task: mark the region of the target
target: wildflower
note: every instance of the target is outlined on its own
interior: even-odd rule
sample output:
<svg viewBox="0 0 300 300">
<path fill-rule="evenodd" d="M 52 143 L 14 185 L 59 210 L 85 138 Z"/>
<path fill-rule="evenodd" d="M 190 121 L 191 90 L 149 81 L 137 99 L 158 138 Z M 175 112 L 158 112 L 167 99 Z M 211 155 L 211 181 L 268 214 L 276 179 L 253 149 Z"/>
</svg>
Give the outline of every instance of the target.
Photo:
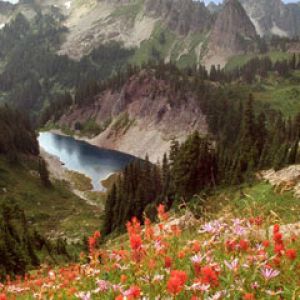
<svg viewBox="0 0 300 300">
<path fill-rule="evenodd" d="M 120 279 L 121 283 L 125 283 L 127 280 L 127 276 L 124 274 L 122 274 Z"/>
<path fill-rule="evenodd" d="M 291 260 L 295 260 L 297 257 L 297 253 L 295 249 L 290 249 L 286 250 L 286 257 Z"/>
<path fill-rule="evenodd" d="M 136 299 L 140 297 L 141 293 L 141 289 L 137 286 L 132 286 L 132 287 L 123 293 L 123 294 L 125 297 L 129 297 L 129 299 Z"/>
<path fill-rule="evenodd" d="M 225 260 L 224 263 L 228 269 L 234 272 L 237 272 L 238 270 L 238 265 L 239 261 L 237 258 L 235 259 L 231 262 L 229 262 Z"/>
<path fill-rule="evenodd" d="M 249 247 L 249 242 L 245 240 L 240 240 L 239 244 L 239 248 L 243 251 L 247 251 Z"/>
<path fill-rule="evenodd" d="M 97 283 L 99 291 L 100 292 L 104 292 L 108 290 L 110 285 L 109 284 L 107 281 L 103 280 L 98 280 Z"/>
<path fill-rule="evenodd" d="M 264 266 L 266 267 L 261 268 L 261 273 L 265 280 L 267 280 L 267 281 L 278 276 L 280 273 L 280 271 L 272 269 L 272 268 L 268 266 Z"/>
<path fill-rule="evenodd" d="M 130 240 L 130 244 L 132 249 L 135 250 L 139 250 L 141 248 L 142 244 L 142 240 L 140 236 L 136 234 L 132 234 L 134 235 L 131 235 Z"/>
<path fill-rule="evenodd" d="M 186 255 L 184 250 L 182 250 L 178 252 L 177 256 L 179 259 L 183 259 Z"/>
<path fill-rule="evenodd" d="M 275 244 L 274 251 L 276 254 L 281 255 L 283 254 L 284 250 L 284 245 L 282 244 Z"/>
<path fill-rule="evenodd" d="M 177 270 L 175 270 L 171 272 L 171 277 L 175 277 L 180 279 L 181 285 L 184 285 L 187 280 L 187 274 L 183 271 Z"/>
<path fill-rule="evenodd" d="M 198 291 L 202 292 L 206 292 L 209 291 L 210 287 L 210 285 L 208 284 L 203 284 L 199 282 L 197 282 L 193 284 L 190 288 L 190 290 L 194 291 L 194 292 Z"/>
<path fill-rule="evenodd" d="M 94 237 L 96 240 L 100 238 L 101 236 L 101 235 L 99 231 L 95 231 L 94 236 Z"/>
<path fill-rule="evenodd" d="M 260 286 L 258 282 L 255 282 L 251 284 L 251 288 L 254 289 L 258 289 Z"/>
<path fill-rule="evenodd" d="M 273 237 L 274 241 L 277 243 L 282 243 L 282 234 L 280 232 L 276 232 Z"/>
<path fill-rule="evenodd" d="M 175 295 L 179 294 L 182 290 L 183 289 L 183 285 L 181 283 L 180 279 L 177 277 L 172 277 L 168 280 L 167 285 L 167 289 L 169 293 Z"/>
<path fill-rule="evenodd" d="M 237 246 L 237 245 L 236 241 L 226 241 L 225 246 L 227 251 L 231 252 L 235 250 Z"/>
<path fill-rule="evenodd" d="M 93 237 L 89 237 L 88 241 L 89 251 L 91 253 L 93 253 L 95 249 L 96 241 L 97 240 Z"/>
<path fill-rule="evenodd" d="M 255 298 L 254 294 L 250 293 L 246 293 L 243 297 L 243 300 L 255 300 Z"/>
<path fill-rule="evenodd" d="M 0 300 L 7 300 L 7 298 L 5 294 L 3 293 L 1 293 L 0 296 Z"/>
<path fill-rule="evenodd" d="M 193 264 L 199 264 L 197 265 L 201 264 L 205 257 L 206 256 L 194 255 L 195 256 L 191 257 L 191 260 Z"/>
<path fill-rule="evenodd" d="M 266 240 L 262 242 L 262 245 L 266 248 L 268 248 L 270 245 L 270 241 L 268 240 Z"/>
<path fill-rule="evenodd" d="M 279 224 L 275 224 L 273 228 L 273 232 L 274 234 L 279 232 L 280 230 L 280 225 Z"/>
<path fill-rule="evenodd" d="M 200 243 L 197 241 L 196 240 L 193 244 L 192 248 L 193 252 L 198 253 L 201 249 Z"/>
<path fill-rule="evenodd" d="M 80 292 L 75 295 L 75 296 L 82 300 L 90 300 L 91 298 L 91 294 L 90 292 L 84 293 L 86 292 Z"/>
<path fill-rule="evenodd" d="M 161 221 L 167 221 L 168 219 L 168 215 L 165 211 L 165 206 L 161 204 L 157 207 L 158 216 Z"/>
<path fill-rule="evenodd" d="M 166 258 L 165 256 L 165 268 L 170 268 L 172 265 L 172 258 L 167 256 Z"/>
<path fill-rule="evenodd" d="M 187 280 L 187 276 L 185 272 L 183 271 L 175 270 L 171 272 L 171 275 L 167 283 L 167 289 L 170 294 L 175 295 L 179 294 L 182 290 Z"/>
<path fill-rule="evenodd" d="M 277 296 L 283 293 L 283 291 L 281 290 L 277 291 L 267 290 L 265 291 L 267 295 L 275 297 L 273 296 Z"/>
<path fill-rule="evenodd" d="M 213 286 L 217 286 L 218 284 L 218 275 L 216 271 L 212 268 L 208 266 L 204 266 L 201 271 L 202 277 L 202 282 L 206 284 L 209 284 Z"/>
</svg>

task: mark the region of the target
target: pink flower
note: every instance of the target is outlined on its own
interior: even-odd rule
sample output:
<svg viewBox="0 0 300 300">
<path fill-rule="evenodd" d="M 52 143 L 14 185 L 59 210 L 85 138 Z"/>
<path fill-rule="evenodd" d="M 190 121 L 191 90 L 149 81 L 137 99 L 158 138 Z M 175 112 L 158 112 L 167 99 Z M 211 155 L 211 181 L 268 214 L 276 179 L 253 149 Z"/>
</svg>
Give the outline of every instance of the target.
<svg viewBox="0 0 300 300">
<path fill-rule="evenodd" d="M 202 264 L 200 263 L 204 260 L 205 256 L 195 255 L 192 257 L 191 256 L 191 260 L 193 264 Z"/>
<path fill-rule="evenodd" d="M 98 280 L 100 281 L 97 281 L 98 288 L 100 292 L 104 292 L 108 290 L 110 286 L 110 285 L 107 281 L 103 280 Z"/>
<path fill-rule="evenodd" d="M 230 270 L 234 272 L 237 272 L 238 270 L 239 261 L 237 258 L 235 259 L 231 262 L 229 262 L 225 260 L 224 263 L 226 267 Z"/>
<path fill-rule="evenodd" d="M 190 287 L 190 291 L 191 290 L 195 292 L 198 291 L 202 292 L 206 292 L 210 289 L 210 285 L 208 284 L 195 283 Z"/>
<path fill-rule="evenodd" d="M 270 267 L 266 266 L 261 268 L 261 273 L 265 280 L 269 280 L 276 277 L 280 274 L 280 271 L 273 269 Z"/>
</svg>

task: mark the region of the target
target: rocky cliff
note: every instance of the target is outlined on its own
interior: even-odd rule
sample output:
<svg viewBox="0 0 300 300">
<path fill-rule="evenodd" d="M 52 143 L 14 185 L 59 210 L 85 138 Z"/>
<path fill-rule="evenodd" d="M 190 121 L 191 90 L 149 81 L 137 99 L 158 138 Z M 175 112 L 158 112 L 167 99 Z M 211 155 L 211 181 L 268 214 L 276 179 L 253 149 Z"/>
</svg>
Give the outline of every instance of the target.
<svg viewBox="0 0 300 300">
<path fill-rule="evenodd" d="M 240 54 L 249 50 L 250 50 L 257 36 L 255 28 L 244 9 L 238 0 L 227 0 L 222 10 L 218 15 L 209 38 L 208 49 L 208 53 L 206 57 L 206 63 L 212 62 L 216 63 L 217 61 L 222 67 L 227 59 L 233 55 Z"/>
<path fill-rule="evenodd" d="M 107 90 L 95 97 L 95 101 L 92 105 L 81 107 L 74 107 L 59 120 L 58 124 L 61 126 L 67 126 L 74 129 L 77 122 L 83 123 L 89 120 L 94 119 L 99 125 L 108 124 L 110 125 L 100 134 L 91 140 L 90 142 L 98 146 L 123 151 L 141 157 L 148 153 L 151 161 L 155 162 L 162 158 L 163 154 L 169 150 L 170 142 L 173 137 L 179 140 L 184 140 L 187 134 L 197 130 L 204 134 L 208 132 L 206 120 L 200 109 L 192 92 L 187 92 L 183 93 L 175 90 L 168 81 L 162 80 L 157 78 L 153 71 L 140 71 L 142 72 L 131 77 L 122 88 L 118 91 Z"/>
<path fill-rule="evenodd" d="M 258 34 L 262 35 L 266 35 L 273 34 L 283 36 L 288 36 L 292 37 L 300 34 L 300 9 L 298 4 L 285 4 L 280 0 L 240 0 L 245 9 L 255 26 Z"/>
<path fill-rule="evenodd" d="M 170 29 L 177 32 L 182 35 L 186 35 L 192 32 L 206 32 L 210 29 L 212 22 L 212 18 L 209 11 L 202 2 L 196 2 L 192 0 L 163 0 L 165 1 L 157 0 L 145 0 L 145 12 L 149 15 L 156 17 L 162 18 L 167 25 Z"/>
</svg>

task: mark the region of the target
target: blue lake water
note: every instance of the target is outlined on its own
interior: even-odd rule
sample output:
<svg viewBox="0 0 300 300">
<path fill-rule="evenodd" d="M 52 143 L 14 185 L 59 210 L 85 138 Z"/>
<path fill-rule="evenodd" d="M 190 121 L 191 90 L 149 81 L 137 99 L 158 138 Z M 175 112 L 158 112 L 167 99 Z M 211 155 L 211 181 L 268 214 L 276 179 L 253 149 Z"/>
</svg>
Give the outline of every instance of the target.
<svg viewBox="0 0 300 300">
<path fill-rule="evenodd" d="M 100 182 L 105 179 L 110 175 L 125 168 L 129 163 L 136 159 L 136 157 L 123 153 L 117 151 L 100 148 L 89 144 L 83 141 L 80 141 L 68 136 L 64 136 L 48 132 L 41 132 L 38 138 L 40 146 L 48 153 L 56 156 L 64 163 L 66 168 L 70 170 L 79 172 L 84 174 L 92 179 L 94 190 L 103 190 L 103 187 Z"/>
</svg>

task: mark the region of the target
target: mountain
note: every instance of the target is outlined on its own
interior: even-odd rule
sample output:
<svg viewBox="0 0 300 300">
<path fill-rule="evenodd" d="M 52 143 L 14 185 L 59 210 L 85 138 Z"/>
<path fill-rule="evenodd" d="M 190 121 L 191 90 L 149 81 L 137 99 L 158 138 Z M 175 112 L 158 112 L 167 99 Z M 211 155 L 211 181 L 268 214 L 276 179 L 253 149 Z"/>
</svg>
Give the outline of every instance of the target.
<svg viewBox="0 0 300 300">
<path fill-rule="evenodd" d="M 158 76 L 154 70 L 142 71 L 132 76 L 118 89 L 108 88 L 104 91 L 93 98 L 93 102 L 89 104 L 79 105 L 74 106 L 61 117 L 56 124 L 61 128 L 66 127 L 73 130 L 84 125 L 89 120 L 93 120 L 103 128 L 103 131 L 90 142 L 105 148 L 114 149 L 142 157 L 147 153 L 151 161 L 155 162 L 163 157 L 163 154 L 167 152 L 170 146 L 171 139 L 174 138 L 184 141 L 186 135 L 196 130 L 204 134 L 208 132 L 206 119 L 198 104 L 196 95 L 183 86 L 183 91 L 180 91 L 167 76 Z"/>
<path fill-rule="evenodd" d="M 295 36 L 299 36 L 300 32 L 300 11 L 299 4 L 285 4 L 280 0 L 240 0 L 245 9 L 255 26 L 258 34 L 263 35 L 268 35 L 273 34 L 281 36 L 287 36 L 291 37 Z"/>
<path fill-rule="evenodd" d="M 246 33 L 245 39 L 252 39 L 254 35 L 248 18 L 255 26 L 256 33 L 263 35 L 275 34 L 292 37 L 299 34 L 300 29 L 300 8 L 298 4 L 285 4 L 280 0 L 240 0 L 248 16 L 240 8 L 236 8 L 236 13 L 231 13 L 226 4 L 216 5 L 211 3 L 206 7 L 202 1 L 184 0 L 115 0 L 111 1 L 103 0 L 71 1 L 59 0 L 24 0 L 16 5 L 12 5 L 0 1 L 5 8 L 0 15 L 0 25 L 8 22 L 12 17 L 21 12 L 30 20 L 41 12 L 45 14 L 51 14 L 60 20 L 60 24 L 65 27 L 66 31 L 57 52 L 60 55 L 66 55 L 72 59 L 79 60 L 99 46 L 112 41 L 121 42 L 125 48 L 136 48 L 136 54 L 131 61 L 139 64 L 150 59 L 161 59 L 165 61 L 176 61 L 183 66 L 204 63 L 210 65 L 214 60 L 207 58 L 207 53 L 215 51 L 211 46 L 226 50 L 223 60 L 241 52 L 241 43 L 231 39 L 235 25 L 237 25 L 236 34 L 244 35 Z M 230 41 L 225 40 L 216 42 L 216 37 L 220 32 L 219 28 L 228 38 L 231 34 Z M 239 22 L 244 16 L 244 24 Z M 243 46 L 243 51 L 250 50 Z M 214 63 L 221 63 L 220 59 Z M 242 28 L 237 27 L 242 24 Z"/>
<path fill-rule="evenodd" d="M 218 62 L 222 67 L 228 58 L 234 55 L 244 53 L 248 51 L 254 50 L 253 47 L 257 35 L 255 28 L 244 9 L 238 0 L 227 0 L 222 10 L 218 15 L 210 35 L 208 45 L 208 52 L 206 60 L 207 61 L 211 60 L 212 64 Z"/>
</svg>

